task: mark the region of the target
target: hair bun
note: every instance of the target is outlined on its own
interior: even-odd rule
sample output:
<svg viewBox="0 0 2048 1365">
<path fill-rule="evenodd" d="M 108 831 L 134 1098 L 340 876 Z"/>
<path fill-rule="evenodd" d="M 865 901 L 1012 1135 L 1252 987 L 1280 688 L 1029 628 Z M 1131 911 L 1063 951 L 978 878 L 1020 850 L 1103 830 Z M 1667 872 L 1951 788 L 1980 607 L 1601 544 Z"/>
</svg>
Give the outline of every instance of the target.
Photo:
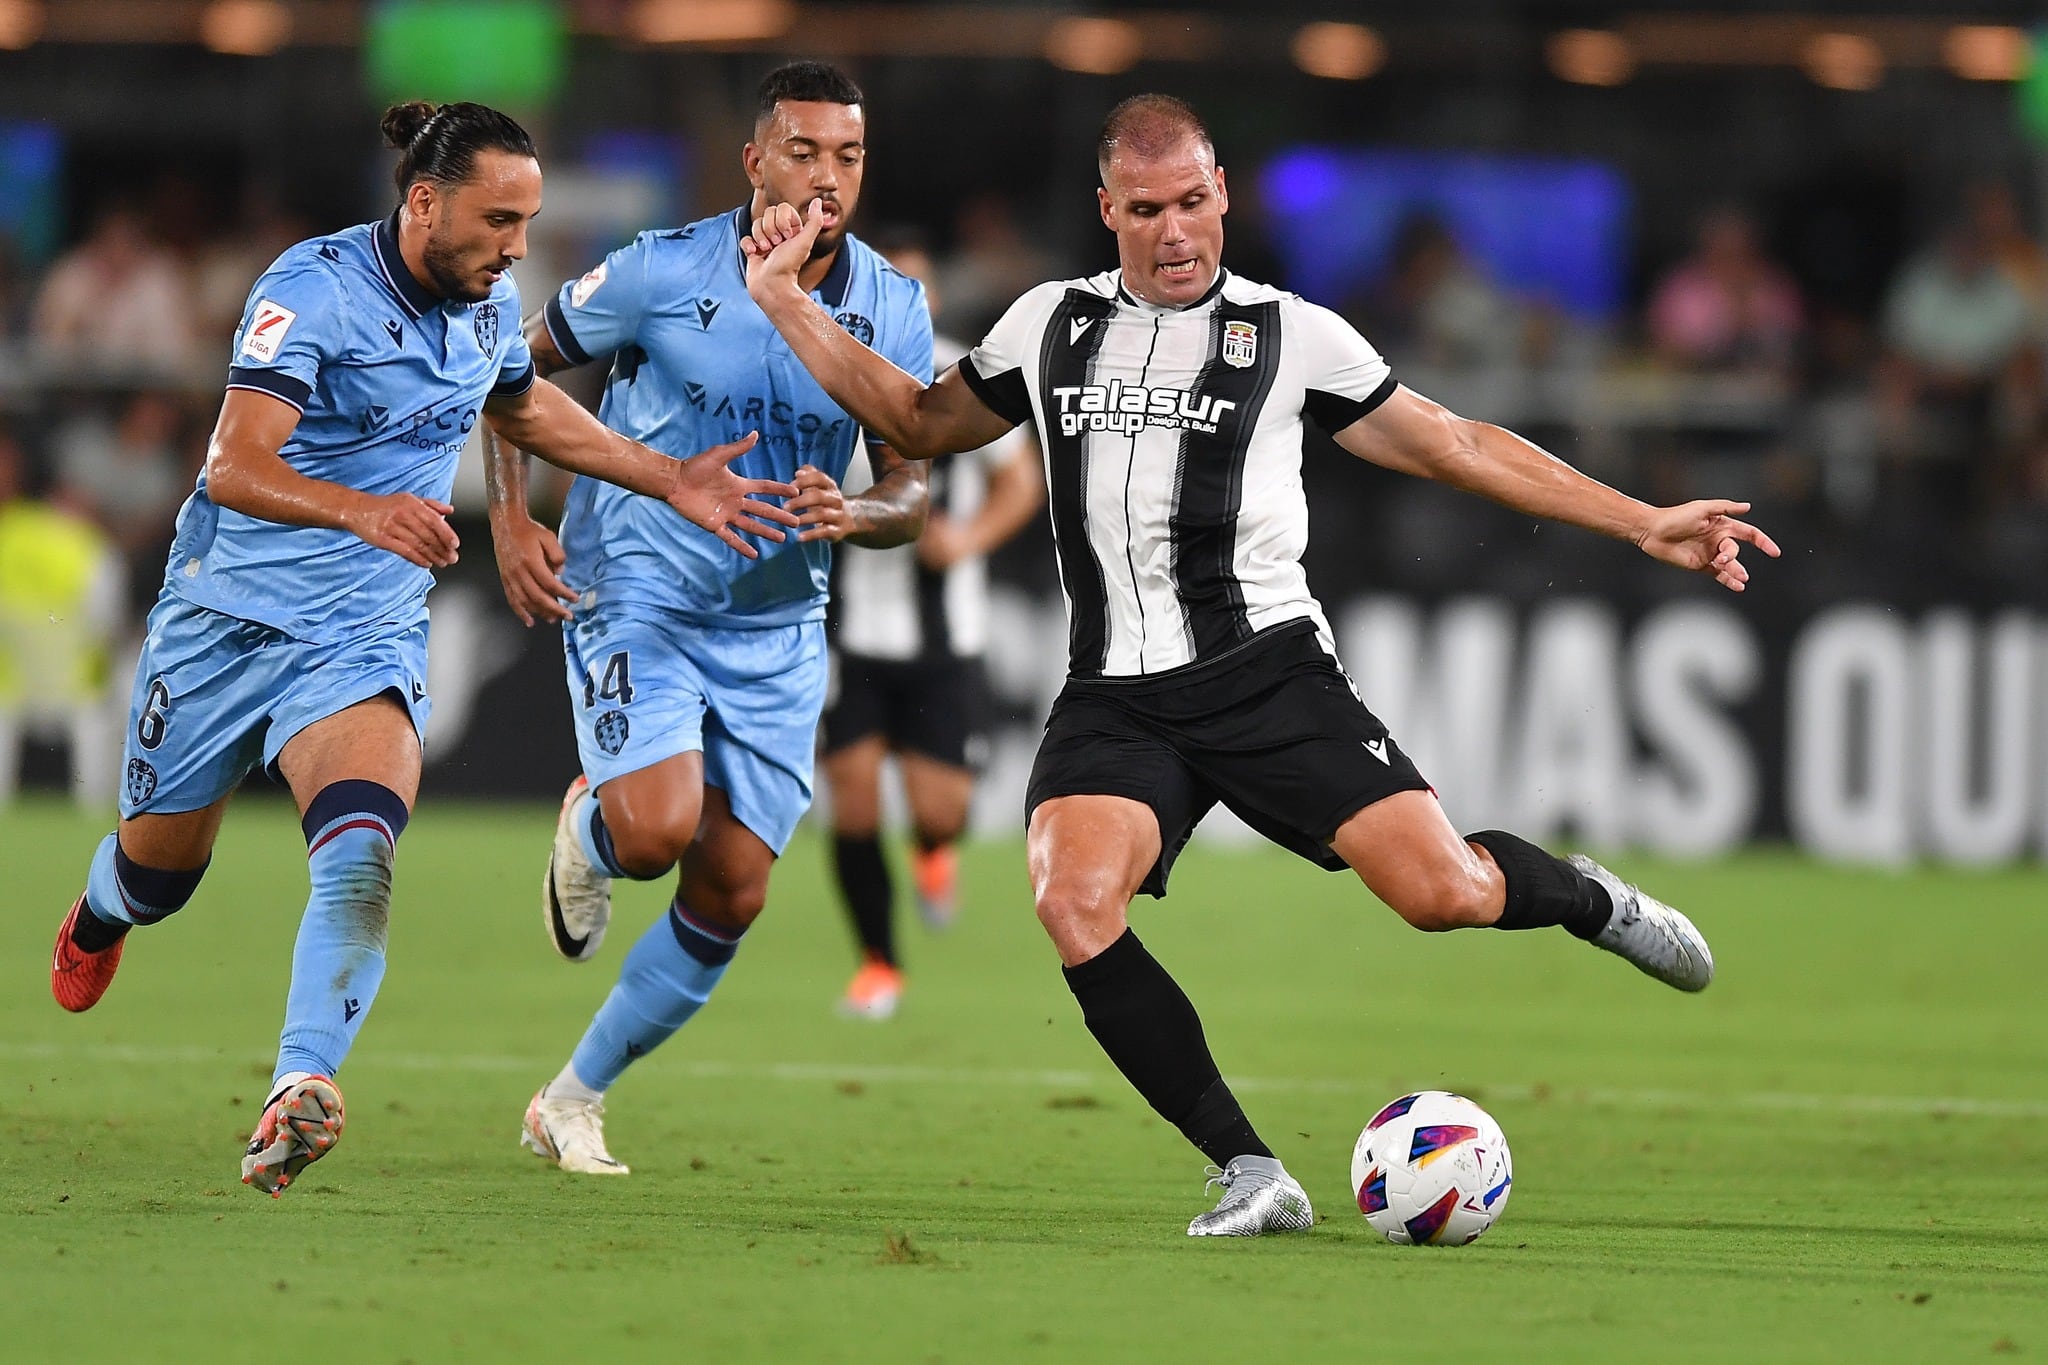
<svg viewBox="0 0 2048 1365">
<path fill-rule="evenodd" d="M 438 113 L 437 106 L 429 102 L 416 100 L 392 105 L 384 113 L 380 122 L 380 128 L 389 146 L 402 150 L 409 148 L 422 129 Z"/>
</svg>

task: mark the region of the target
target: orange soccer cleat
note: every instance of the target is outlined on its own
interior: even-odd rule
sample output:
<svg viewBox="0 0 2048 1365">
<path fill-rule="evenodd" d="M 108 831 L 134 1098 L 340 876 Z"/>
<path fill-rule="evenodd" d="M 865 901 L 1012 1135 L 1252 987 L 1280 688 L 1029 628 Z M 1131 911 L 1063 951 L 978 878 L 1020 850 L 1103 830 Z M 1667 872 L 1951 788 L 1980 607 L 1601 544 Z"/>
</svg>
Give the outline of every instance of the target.
<svg viewBox="0 0 2048 1365">
<path fill-rule="evenodd" d="M 892 1017 L 898 1007 L 903 987 L 903 975 L 899 969 L 878 957 L 870 955 L 850 982 L 839 1004 L 839 1012 L 848 1017 L 882 1020 Z"/>
<path fill-rule="evenodd" d="M 279 1198 L 306 1166 L 326 1155 L 339 1139 L 344 1123 L 344 1102 L 337 1085 L 328 1076 L 297 1073 L 288 1077 L 266 1107 L 249 1142 L 242 1163 L 242 1183 Z"/>
<path fill-rule="evenodd" d="M 957 914 L 958 855 L 955 845 L 947 844 L 928 849 L 912 849 L 912 872 L 919 912 L 927 928 L 936 931 L 950 927 Z"/>
<path fill-rule="evenodd" d="M 53 952 L 51 971 L 51 988 L 54 999 L 67 1011 L 77 1013 L 90 1009 L 100 1000 L 109 987 L 121 960 L 125 937 L 99 952 L 87 952 L 73 941 L 73 930 L 80 915 L 88 913 L 85 895 L 81 893 L 62 923 Z"/>
</svg>

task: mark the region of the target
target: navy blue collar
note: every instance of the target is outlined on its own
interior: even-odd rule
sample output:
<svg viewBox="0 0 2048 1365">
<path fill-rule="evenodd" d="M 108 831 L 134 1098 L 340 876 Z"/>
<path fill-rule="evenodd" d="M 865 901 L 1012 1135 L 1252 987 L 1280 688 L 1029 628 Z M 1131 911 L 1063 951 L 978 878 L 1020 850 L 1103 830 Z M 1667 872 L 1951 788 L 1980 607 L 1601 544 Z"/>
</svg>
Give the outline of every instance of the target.
<svg viewBox="0 0 2048 1365">
<path fill-rule="evenodd" d="M 826 275 L 816 289 L 823 306 L 834 309 L 843 306 L 850 284 L 851 270 L 851 239 L 843 236 L 840 246 Z M 738 242 L 751 229 L 748 206 L 744 205 L 734 211 L 732 218 L 735 234 L 735 252 L 741 275 L 744 281 L 746 259 L 743 253 L 738 252 Z"/>
<path fill-rule="evenodd" d="M 414 320 L 444 302 L 417 281 L 404 260 L 397 239 L 398 210 L 379 224 L 373 229 L 375 255 L 386 283 Z"/>
</svg>

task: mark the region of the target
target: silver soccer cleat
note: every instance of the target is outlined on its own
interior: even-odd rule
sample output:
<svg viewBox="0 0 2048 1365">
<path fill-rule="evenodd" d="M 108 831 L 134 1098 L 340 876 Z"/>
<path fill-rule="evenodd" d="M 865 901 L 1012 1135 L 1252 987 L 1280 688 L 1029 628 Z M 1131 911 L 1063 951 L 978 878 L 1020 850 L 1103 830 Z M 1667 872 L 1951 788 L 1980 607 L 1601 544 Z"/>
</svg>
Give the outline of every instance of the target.
<svg viewBox="0 0 2048 1365">
<path fill-rule="evenodd" d="M 552 945 L 563 958 L 575 962 L 590 961 L 603 941 L 611 913 L 611 880 L 589 863 L 576 828 L 583 802 L 596 799 L 585 776 L 579 775 L 566 791 L 543 883 L 543 917 Z"/>
<path fill-rule="evenodd" d="M 1592 940 L 1595 945 L 1624 958 L 1645 973 L 1688 993 L 1703 990 L 1713 979 L 1714 965 L 1711 951 L 1703 936 L 1685 915 L 1640 891 L 1582 853 L 1568 858 L 1573 866 L 1607 890 L 1613 905 L 1613 913 L 1606 927 Z"/>
<path fill-rule="evenodd" d="M 1209 1167 L 1208 1186 L 1219 1186 L 1225 1191 L 1214 1209 L 1195 1218 L 1188 1226 L 1188 1236 L 1226 1236 L 1247 1237 L 1310 1229 L 1315 1217 L 1305 1192 L 1277 1159 L 1240 1155 L 1223 1168 Z"/>
<path fill-rule="evenodd" d="M 531 1101 L 522 1124 L 521 1145 L 569 1173 L 601 1175 L 627 1175 L 630 1169 L 609 1154 L 603 1136 L 603 1105 L 597 1102 L 547 1097 L 545 1086 Z"/>
</svg>

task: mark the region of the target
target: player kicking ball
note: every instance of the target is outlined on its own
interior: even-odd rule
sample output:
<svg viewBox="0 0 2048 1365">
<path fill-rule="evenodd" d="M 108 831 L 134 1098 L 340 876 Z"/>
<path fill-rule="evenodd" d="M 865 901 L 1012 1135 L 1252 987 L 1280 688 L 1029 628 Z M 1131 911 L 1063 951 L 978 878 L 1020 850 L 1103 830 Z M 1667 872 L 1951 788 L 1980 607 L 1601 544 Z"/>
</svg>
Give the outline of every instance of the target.
<svg viewBox="0 0 2048 1365">
<path fill-rule="evenodd" d="M 1560 859 L 1503 830 L 1458 835 L 1419 773 L 1352 689 L 1300 564 L 1309 522 L 1300 473 L 1304 420 L 1318 425 L 1354 456 L 1631 542 L 1651 557 L 1743 590 L 1742 544 L 1777 555 L 1769 537 L 1735 518 L 1748 504 L 1713 500 L 1654 508 L 1593 481 L 1506 430 L 1459 417 L 1398 384 L 1377 352 L 1335 314 L 1221 267 L 1226 180 L 1202 121 L 1180 100 L 1145 94 L 1117 106 L 1098 139 L 1099 213 L 1118 241 L 1119 270 L 1040 286 L 1017 301 L 981 344 L 929 388 L 837 334 L 792 281 L 820 225 L 818 214 L 778 206 L 760 219 L 747 245 L 749 289 L 806 366 L 846 409 L 912 459 L 979 447 L 1026 420 L 1039 427 L 1070 618 L 1070 678 L 1050 717 L 1027 794 L 1029 866 L 1037 907 L 1089 1029 L 1133 1087 L 1213 1163 L 1220 1201 L 1188 1226 L 1189 1235 L 1253 1236 L 1313 1226 L 1308 1197 L 1256 1132 L 1213 1061 L 1194 1005 L 1127 924 L 1135 894 L 1163 895 L 1173 859 L 1205 812 L 1222 802 L 1272 841 L 1332 870 L 1349 866 L 1378 898 L 1419 929 L 1560 927 L 1684 991 L 1706 987 L 1713 957 L 1692 922 L 1585 858 Z"/>
<path fill-rule="evenodd" d="M 395 176 L 402 203 L 390 217 L 290 247 L 256 282 L 235 339 L 227 391 L 197 488 L 184 504 L 135 678 L 118 829 L 103 839 L 56 940 L 50 985 L 59 1005 L 73 1013 L 93 1008 L 112 984 L 131 928 L 159 923 L 184 906 L 202 881 L 231 792 L 256 765 L 287 782 L 301 815 L 312 888 L 298 934 L 273 1080 L 242 1162 L 242 1181 L 276 1197 L 340 1138 L 346 1110 L 335 1076 L 368 1015 L 383 977 L 395 847 L 409 820 L 420 776 L 420 738 L 428 718 L 426 597 L 435 569 L 456 562 L 458 539 L 446 521 L 458 454 L 478 418 L 557 465 L 635 489 L 750 555 L 740 532 L 775 540 L 796 515 L 755 498 L 795 494 L 785 482 L 743 479 L 727 467 L 753 444 L 749 437 L 681 462 L 610 432 L 553 385 L 536 381 L 509 266 L 525 255 L 527 225 L 541 207 L 541 173 L 532 139 L 513 119 L 480 105 L 407 103 L 386 111 L 381 129 L 401 155 Z"/>
</svg>

